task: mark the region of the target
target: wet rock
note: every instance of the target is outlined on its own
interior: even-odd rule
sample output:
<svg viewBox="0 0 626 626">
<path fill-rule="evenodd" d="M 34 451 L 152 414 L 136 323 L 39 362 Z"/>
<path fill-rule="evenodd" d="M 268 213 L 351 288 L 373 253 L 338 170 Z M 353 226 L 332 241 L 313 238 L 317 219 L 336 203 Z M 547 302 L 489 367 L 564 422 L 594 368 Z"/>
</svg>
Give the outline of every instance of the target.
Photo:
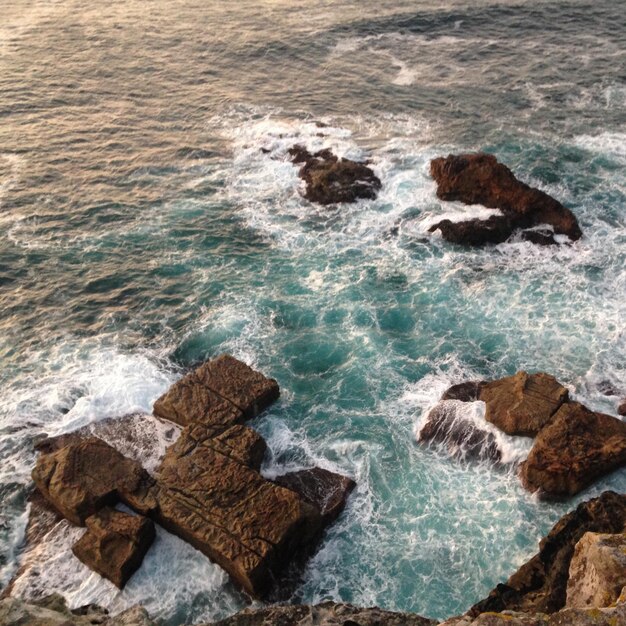
<svg viewBox="0 0 626 626">
<path fill-rule="evenodd" d="M 621 402 L 621 403 L 618 407 L 618 414 L 621 416 L 626 416 L 626 400 L 625 400 Z"/>
<path fill-rule="evenodd" d="M 451 241 L 473 245 L 503 241 L 517 228 L 523 229 L 542 224 L 552 226 L 554 233 L 567 235 L 572 240 L 578 240 L 583 234 L 574 215 L 559 202 L 545 193 L 517 180 L 511 171 L 492 155 L 481 153 L 475 153 L 436 158 L 431 161 L 430 172 L 438 185 L 437 196 L 445 201 L 460 201 L 467 204 L 480 204 L 488 208 L 499 209 L 505 216 L 501 218 L 491 217 L 485 225 L 475 224 L 481 220 L 469 220 L 465 240 L 460 240 L 460 233 L 464 232 L 461 226 L 450 227 L 447 219 L 432 228 L 441 228 L 443 236 Z"/>
<path fill-rule="evenodd" d="M 498 464 L 501 460 L 501 452 L 493 434 L 479 427 L 459 410 L 459 401 L 442 401 L 431 410 L 427 416 L 424 425 L 419 431 L 418 440 L 422 442 L 431 442 L 445 445 L 452 456 L 490 461 Z M 465 390 L 458 390 L 464 394 Z"/>
<path fill-rule="evenodd" d="M 616 387 L 608 380 L 601 380 L 597 385 L 597 390 L 602 394 L 606 396 L 618 396 L 619 393 Z"/>
<path fill-rule="evenodd" d="M 487 381 L 468 381 L 454 385 L 447 389 L 440 400 L 458 400 L 466 402 L 476 401 L 480 399 L 480 393 Z"/>
<path fill-rule="evenodd" d="M 467 614 L 474 617 L 482 613 L 508 610 L 547 613 L 555 613 L 565 606 L 570 566 L 576 545 L 586 532 L 607 533 L 621 533 L 626 523 L 626 496 L 608 491 L 599 497 L 580 504 L 577 508 L 560 519 L 550 532 L 540 543 L 540 552 L 522 566 L 505 584 L 500 584 L 483 600 L 472 607 Z"/>
<path fill-rule="evenodd" d="M 236 455 L 226 453 L 222 443 L 213 439 L 210 430 L 198 425 L 185 428 L 180 438 L 167 452 L 158 476 L 159 486 L 157 521 L 166 529 L 186 540 L 226 570 L 237 583 L 253 596 L 261 597 L 267 594 L 280 573 L 294 556 L 305 548 L 320 532 L 322 521 L 320 512 L 293 492 L 265 480 L 256 470 L 240 460 L 239 456 L 250 457 L 248 450 L 239 450 Z M 253 445 L 255 437 L 251 436 L 246 440 Z"/>
<path fill-rule="evenodd" d="M 550 422 L 538 435 L 526 461 L 522 466 L 521 477 L 526 487 L 531 490 L 539 490 L 548 495 L 572 495 L 580 491 L 596 479 L 626 464 L 626 423 L 612 416 L 591 411 L 579 403 L 567 402 L 561 406 Z"/>
<path fill-rule="evenodd" d="M 486 403 L 485 419 L 493 424 L 509 435 L 535 436 L 551 419 L 558 409 L 568 398 L 568 391 L 554 377 L 544 373 L 530 374 L 522 371 L 512 376 L 487 383 L 482 386 L 479 398 Z"/>
<path fill-rule="evenodd" d="M 349 604 L 341 604 L 329 602 L 316 605 L 279 605 L 256 609 L 246 609 L 229 618 L 215 623 L 215 626 L 434 626 L 436 622 L 415 614 L 385 611 L 376 607 L 370 608 L 358 608 Z"/>
<path fill-rule="evenodd" d="M 576 545 L 570 565 L 567 587 L 566 607 L 582 608 L 589 607 L 605 607 L 615 603 L 618 599 L 622 590 L 626 585 L 626 534 L 605 534 L 586 532 Z"/>
<path fill-rule="evenodd" d="M 183 426 L 193 423 L 200 423 L 209 426 L 221 426 L 225 428 L 234 424 L 241 423 L 256 416 L 279 397 L 279 388 L 276 381 L 266 377 L 229 355 L 223 355 L 199 366 L 176 383 L 162 396 L 155 403 L 153 409 L 155 415 L 170 420 Z"/>
<path fill-rule="evenodd" d="M 91 437 L 73 442 L 52 452 L 40 455 L 32 475 L 34 482 L 41 493 L 53 507 L 71 522 L 77 525 L 84 525 L 86 519 L 104 507 L 115 505 L 119 500 L 141 513 L 148 513 L 155 503 L 151 497 L 154 481 L 139 463 L 125 457 L 119 452 L 98 438 Z"/>
<path fill-rule="evenodd" d="M 545 246 L 549 246 L 558 245 L 557 241 L 554 238 L 554 234 L 548 231 L 538 230 L 526 230 L 521 233 L 521 239 L 538 245 Z"/>
<path fill-rule="evenodd" d="M 155 537 L 154 523 L 146 517 L 121 512 L 107 507 L 86 519 L 87 532 L 71 547 L 74 555 L 90 568 L 109 580 L 121 589 L 140 566 Z"/>
<path fill-rule="evenodd" d="M 289 155 L 293 163 L 302 165 L 299 171 L 299 176 L 307 183 L 304 197 L 310 201 L 324 205 L 357 201 L 359 199 L 375 199 L 382 185 L 380 180 L 367 164 L 353 161 L 349 159 L 339 158 L 327 149 L 312 154 L 304 146 L 296 145 L 289 149 Z"/>
<path fill-rule="evenodd" d="M 274 478 L 274 483 L 295 492 L 306 502 L 310 504 L 320 511 L 324 525 L 331 523 L 337 518 L 344 508 L 348 497 L 355 487 L 356 483 L 351 478 L 331 472 L 322 468 L 317 467 L 309 469 L 293 472 Z"/>
<path fill-rule="evenodd" d="M 440 231 L 443 238 L 452 243 L 469 246 L 480 246 L 488 244 L 497 244 L 506 241 L 512 234 L 515 228 L 509 217 L 496 215 L 485 219 L 474 219 L 455 222 L 445 219 L 435 224 L 429 228 L 429 232 Z"/>
</svg>

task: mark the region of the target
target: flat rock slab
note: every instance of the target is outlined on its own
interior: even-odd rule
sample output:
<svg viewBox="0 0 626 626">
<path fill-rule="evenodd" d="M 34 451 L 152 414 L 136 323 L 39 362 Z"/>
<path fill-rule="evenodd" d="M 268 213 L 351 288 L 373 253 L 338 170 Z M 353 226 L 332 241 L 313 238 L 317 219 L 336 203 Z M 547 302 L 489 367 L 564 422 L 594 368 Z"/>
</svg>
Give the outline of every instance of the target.
<svg viewBox="0 0 626 626">
<path fill-rule="evenodd" d="M 223 355 L 213 360 L 208 361 L 185 376 L 155 402 L 153 409 L 155 415 L 167 419 L 183 426 L 193 423 L 200 423 L 206 425 L 227 427 L 231 425 L 241 423 L 256 416 L 279 397 L 279 388 L 276 381 L 266 377 L 230 355 Z"/>
<path fill-rule="evenodd" d="M 106 507 L 97 512 L 86 520 L 87 531 L 72 547 L 73 554 L 90 568 L 109 580 L 121 589 L 140 566 L 155 537 L 155 530 L 153 521 L 143 516 L 129 514 Z"/>
<path fill-rule="evenodd" d="M 492 155 L 482 153 L 441 156 L 432 160 L 430 166 L 431 174 L 437 183 L 437 197 L 447 201 L 458 201 L 468 204 L 480 204 L 488 208 L 499 209 L 504 215 L 491 217 L 487 220 L 470 220 L 454 223 L 446 219 L 431 227 L 431 232 L 439 229 L 446 240 L 467 245 L 483 245 L 487 243 L 499 243 L 507 239 L 516 229 L 531 228 L 544 223 L 552 227 L 554 233 L 566 235 L 573 240 L 579 239 L 582 234 L 575 216 L 558 201 L 539 189 L 532 188 L 517 179 L 510 170 Z M 534 231 L 528 231 L 525 238 L 543 244 L 555 243 L 549 235 L 538 236 Z"/>
<path fill-rule="evenodd" d="M 525 463 L 522 467 L 521 476 L 526 487 L 533 491 L 539 489 L 549 495 L 574 495 L 590 484 L 596 479 L 626 464 L 626 424 L 619 419 L 605 414 L 593 412 L 579 403 L 568 402 L 562 405 L 548 425 L 539 433 Z"/>
<path fill-rule="evenodd" d="M 306 182 L 306 189 L 304 195 L 308 200 L 324 205 L 355 202 L 359 199 L 375 199 L 382 185 L 380 180 L 366 163 L 360 163 L 349 159 L 339 158 L 329 150 L 322 150 L 312 154 L 304 146 L 296 145 L 289 149 L 289 154 L 293 162 L 302 165 L 299 171 L 299 176 Z"/>
</svg>

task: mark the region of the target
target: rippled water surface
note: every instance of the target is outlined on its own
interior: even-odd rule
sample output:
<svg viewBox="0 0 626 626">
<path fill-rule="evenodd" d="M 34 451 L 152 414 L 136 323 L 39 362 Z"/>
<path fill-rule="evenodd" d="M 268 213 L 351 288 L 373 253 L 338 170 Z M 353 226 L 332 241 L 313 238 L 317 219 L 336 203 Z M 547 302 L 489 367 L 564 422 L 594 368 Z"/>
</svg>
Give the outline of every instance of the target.
<svg viewBox="0 0 626 626">
<path fill-rule="evenodd" d="M 20 563 L 35 438 L 149 407 L 187 365 L 227 350 L 280 381 L 281 401 L 253 423 L 269 442 L 266 474 L 317 464 L 355 476 L 358 490 L 310 563 L 292 600 L 311 602 L 329 598 L 443 617 L 463 611 L 535 552 L 537 541 L 564 511 L 607 488 L 626 489 L 624 471 L 604 479 L 571 503 L 542 504 L 521 489 L 513 469 L 459 463 L 415 443 L 414 429 L 448 384 L 470 378 L 504 376 L 523 368 L 550 371 L 591 407 L 615 414 L 618 397 L 601 395 L 598 384 L 607 380 L 626 397 L 626 234 L 626 13 L 621 2 L 401 1 L 239 1 L 121 2 L 0 0 L 0 347 L 2 386 L 0 402 L 0 584 L 7 584 Z M 28 596 L 59 589 L 74 606 L 96 601 L 116 610 L 139 601 L 166 624 L 227 616 L 247 603 L 217 567 L 174 536 L 161 531 L 142 568 L 122 592 L 83 567 L 68 550 L 79 531 L 61 523 L 39 547 L 38 562 L 17 579 L 15 591 Z M 438 202 L 428 171 L 429 159 L 455 150 L 492 151 L 521 178 L 557 197 L 575 212 L 586 236 L 574 245 L 553 249 L 516 241 L 481 250 L 458 249 L 426 233 L 438 216 L 477 212 L 477 208 Z M 333 208 L 312 206 L 300 197 L 297 171 L 284 157 L 294 142 L 370 160 L 384 187 L 377 201 Z M 523 458 L 527 445 L 503 441 L 509 460 Z"/>
</svg>

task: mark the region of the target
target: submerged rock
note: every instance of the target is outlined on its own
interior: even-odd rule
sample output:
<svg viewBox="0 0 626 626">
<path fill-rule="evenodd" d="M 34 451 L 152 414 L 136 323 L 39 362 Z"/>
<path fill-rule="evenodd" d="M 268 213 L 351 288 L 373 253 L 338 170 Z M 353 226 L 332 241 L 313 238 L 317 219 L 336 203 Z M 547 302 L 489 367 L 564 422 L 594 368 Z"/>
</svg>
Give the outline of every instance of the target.
<svg viewBox="0 0 626 626">
<path fill-rule="evenodd" d="M 380 180 L 366 163 L 360 163 L 349 159 L 339 158 L 328 149 L 310 153 L 304 146 L 296 145 L 289 149 L 289 154 L 293 163 L 302 165 L 299 171 L 300 178 L 306 182 L 304 197 L 309 200 L 323 205 L 354 202 L 360 199 L 375 199 L 382 185 Z"/>
<path fill-rule="evenodd" d="M 474 153 L 435 158 L 431 161 L 430 172 L 438 185 L 437 195 L 441 200 L 462 202 L 466 204 L 480 204 L 488 208 L 499 209 L 504 216 L 493 216 L 487 220 L 470 220 L 454 224 L 447 219 L 431 227 L 431 231 L 439 229 L 446 240 L 467 245 L 482 245 L 486 243 L 498 243 L 507 239 L 515 229 L 529 228 L 542 224 L 550 225 L 555 233 L 565 235 L 574 241 L 583 236 L 578 223 L 572 212 L 547 194 L 516 179 L 512 172 L 492 155 L 483 153 Z M 540 236 L 529 230 L 523 237 L 542 244 L 552 243 L 553 239 L 545 235 Z"/>
<path fill-rule="evenodd" d="M 224 620 L 215 623 L 215 626 L 435 626 L 436 622 L 415 614 L 386 611 L 376 607 L 370 608 L 359 608 L 351 605 L 331 602 L 326 602 L 316 605 L 279 605 L 257 609 L 246 609 Z"/>
<path fill-rule="evenodd" d="M 447 389 L 440 400 L 458 400 L 466 402 L 476 401 L 480 399 L 480 393 L 487 381 L 469 381 L 457 384 L 456 384 Z"/>
<path fill-rule="evenodd" d="M 626 523 L 626 496 L 608 491 L 599 497 L 580 504 L 577 508 L 560 519 L 550 532 L 540 543 L 539 553 L 526 563 L 504 584 L 499 584 L 486 598 L 472 607 L 467 614 L 474 617 L 481 613 L 498 612 L 505 610 L 547 613 L 553 613 L 565 607 L 570 566 L 575 547 L 586 532 L 606 533 L 621 533 Z"/>
<path fill-rule="evenodd" d="M 153 522 L 144 516 L 127 514 L 107 507 L 86 519 L 87 532 L 71 547 L 74 555 L 86 565 L 115 584 L 121 590 L 141 564 L 155 537 L 155 530 Z"/>
<path fill-rule="evenodd" d="M 605 607 L 615 603 L 626 586 L 626 533 L 607 534 L 588 532 L 577 542 L 570 566 L 567 587 L 566 607 L 582 608 L 589 607 Z"/>
<path fill-rule="evenodd" d="M 523 465 L 521 475 L 525 486 L 532 490 L 540 489 L 545 493 L 551 495 L 574 495 L 598 478 L 626 464 L 626 423 L 612 416 L 594 412 L 575 402 L 567 402 L 561 406 L 550 422 L 538 435 L 526 461 Z"/>
</svg>

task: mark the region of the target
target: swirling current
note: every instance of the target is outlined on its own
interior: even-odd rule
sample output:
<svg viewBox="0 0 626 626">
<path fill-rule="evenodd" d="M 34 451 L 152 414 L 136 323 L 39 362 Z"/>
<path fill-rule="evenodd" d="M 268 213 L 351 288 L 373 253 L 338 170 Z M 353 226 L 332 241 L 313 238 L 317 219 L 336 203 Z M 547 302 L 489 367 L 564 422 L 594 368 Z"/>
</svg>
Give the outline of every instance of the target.
<svg viewBox="0 0 626 626">
<path fill-rule="evenodd" d="M 378 0 L 277 0 L 199 1 L 0 0 L 0 378 L 0 586 L 6 585 L 22 564 L 34 439 L 149 407 L 186 366 L 227 351 L 280 381 L 282 400 L 251 424 L 267 439 L 270 451 L 263 472 L 319 465 L 354 476 L 358 489 L 310 562 L 291 601 L 342 600 L 442 618 L 465 610 L 532 555 L 541 536 L 573 504 L 609 488 L 626 490 L 625 473 L 612 474 L 567 503 L 542 503 L 521 488 L 512 463 L 502 468 L 457 462 L 439 450 L 417 446 L 414 434 L 424 413 L 451 382 L 508 375 L 520 369 L 551 372 L 592 408 L 615 414 L 617 398 L 601 393 L 607 382 L 626 396 L 626 10 L 616 0 Z M 140 601 L 163 624 L 225 617 L 247 604 L 220 569 L 183 542 L 161 530 L 142 567 L 122 593 L 71 557 L 70 545 L 78 530 L 61 523 L 39 547 L 37 564 L 21 570 L 14 589 L 25 597 L 60 590 L 74 606 L 96 601 L 115 611 Z M 585 236 L 573 245 L 546 249 L 521 240 L 474 250 L 455 247 L 426 231 L 442 215 L 478 214 L 481 208 L 439 202 L 427 168 L 433 156 L 478 149 L 493 153 L 523 179 L 556 197 L 576 213 Z M 303 200 L 295 167 L 280 155 L 295 142 L 369 161 L 384 185 L 377 200 L 328 208 Z M 528 446 L 502 437 L 500 443 L 509 462 L 523 458 Z"/>
</svg>

